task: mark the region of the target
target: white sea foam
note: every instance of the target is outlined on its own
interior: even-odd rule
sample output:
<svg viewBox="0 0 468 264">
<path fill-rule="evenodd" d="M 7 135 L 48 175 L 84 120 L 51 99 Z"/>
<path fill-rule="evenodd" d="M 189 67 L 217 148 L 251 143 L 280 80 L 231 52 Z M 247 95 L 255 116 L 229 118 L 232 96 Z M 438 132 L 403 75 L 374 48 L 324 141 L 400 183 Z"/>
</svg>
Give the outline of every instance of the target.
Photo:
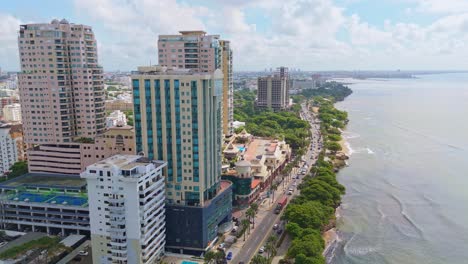
<svg viewBox="0 0 468 264">
<path fill-rule="evenodd" d="M 354 152 L 354 151 L 351 146 L 349 142 L 345 142 L 345 145 L 348 150 L 348 156 L 351 156 Z"/>
</svg>

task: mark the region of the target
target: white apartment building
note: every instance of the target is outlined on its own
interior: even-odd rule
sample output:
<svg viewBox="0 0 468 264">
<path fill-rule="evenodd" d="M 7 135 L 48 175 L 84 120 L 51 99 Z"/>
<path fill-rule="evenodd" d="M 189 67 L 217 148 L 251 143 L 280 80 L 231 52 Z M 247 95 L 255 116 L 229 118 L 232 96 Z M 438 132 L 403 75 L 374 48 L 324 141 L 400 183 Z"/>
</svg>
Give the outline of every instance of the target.
<svg viewBox="0 0 468 264">
<path fill-rule="evenodd" d="M 164 205 L 165 199 L 163 169 L 168 163 L 161 161 L 153 161 L 137 155 L 116 155 L 87 167 L 86 171 L 81 173 L 81 177 L 87 180 L 88 189 L 92 248 L 93 259 L 95 263 L 155 263 L 164 251 L 165 243 L 165 212 Z"/>
<path fill-rule="evenodd" d="M 4 120 L 8 121 L 17 122 L 21 122 L 22 117 L 21 116 L 21 105 L 17 103 L 13 104 L 4 106 L 3 110 Z"/>
<path fill-rule="evenodd" d="M 18 153 L 17 144 L 15 139 L 11 137 L 10 132 L 10 126 L 5 124 L 0 125 L 0 176 L 4 176 L 5 172 L 9 171 L 10 167 L 16 162 L 18 161 Z"/>
<path fill-rule="evenodd" d="M 119 110 L 116 110 L 112 112 L 106 118 L 106 128 L 108 128 L 118 126 L 126 126 L 127 124 L 127 119 L 125 113 Z"/>
</svg>

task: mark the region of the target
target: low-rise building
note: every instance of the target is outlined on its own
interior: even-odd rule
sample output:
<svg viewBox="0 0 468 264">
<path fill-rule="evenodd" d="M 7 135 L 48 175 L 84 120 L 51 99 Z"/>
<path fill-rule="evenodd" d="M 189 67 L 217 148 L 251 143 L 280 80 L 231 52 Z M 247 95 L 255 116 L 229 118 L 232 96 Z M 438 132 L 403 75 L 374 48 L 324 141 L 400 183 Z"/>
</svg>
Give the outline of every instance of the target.
<svg viewBox="0 0 468 264">
<path fill-rule="evenodd" d="M 167 163 L 163 161 L 151 161 L 144 157 L 133 155 L 116 155 L 89 166 L 80 176 L 88 181 L 88 191 L 90 199 L 91 235 L 93 257 L 94 263 L 154 263 L 164 254 L 165 238 L 165 211 L 164 207 L 165 199 L 164 179 L 162 172 Z"/>
<path fill-rule="evenodd" d="M 86 167 L 99 161 L 117 154 L 135 154 L 135 144 L 133 128 L 129 126 L 115 127 L 110 128 L 104 133 L 98 136 L 93 140 L 84 138 L 74 144 L 54 145 L 42 145 L 36 146 L 28 151 L 28 164 L 30 172 L 53 173 L 77 175 L 84 171 Z"/>
<path fill-rule="evenodd" d="M 230 142 L 223 153 L 225 157 L 228 160 L 240 160 L 233 165 L 231 161 L 231 168 L 227 169 L 223 172 L 223 179 L 233 182 L 233 205 L 237 207 L 245 207 L 258 198 L 260 192 L 268 188 L 284 168 L 290 159 L 291 151 L 290 146 L 283 141 L 260 138 L 251 138 L 245 130 Z"/>
<path fill-rule="evenodd" d="M 0 220 L 1 228 L 6 230 L 43 232 L 54 235 L 83 234 L 88 235 L 90 228 L 89 221 L 88 198 L 86 192 L 86 181 L 77 176 L 63 175 L 39 174 L 33 174 L 31 173 L 0 183 Z"/>
</svg>

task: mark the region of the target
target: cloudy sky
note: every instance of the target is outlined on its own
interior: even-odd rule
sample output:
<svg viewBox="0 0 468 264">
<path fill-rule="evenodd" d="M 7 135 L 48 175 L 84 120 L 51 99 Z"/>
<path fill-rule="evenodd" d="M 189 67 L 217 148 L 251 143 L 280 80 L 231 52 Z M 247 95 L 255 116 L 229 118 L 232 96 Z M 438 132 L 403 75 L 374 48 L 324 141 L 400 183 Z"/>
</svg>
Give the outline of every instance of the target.
<svg viewBox="0 0 468 264">
<path fill-rule="evenodd" d="M 0 67 L 5 70 L 19 70 L 17 44 L 17 32 L 20 24 L 34 22 L 49 22 L 54 18 L 65 18 L 74 23 L 92 25 L 97 38 L 100 63 L 108 70 L 130 70 L 157 60 L 156 37 L 160 34 L 173 34 L 181 30 L 202 29 L 212 34 L 219 34 L 233 43 L 235 70 L 260 70 L 281 65 L 308 70 L 409 70 L 468 69 L 468 0 L 73 0 L 16 0 L 2 2 L 0 9 Z"/>
</svg>

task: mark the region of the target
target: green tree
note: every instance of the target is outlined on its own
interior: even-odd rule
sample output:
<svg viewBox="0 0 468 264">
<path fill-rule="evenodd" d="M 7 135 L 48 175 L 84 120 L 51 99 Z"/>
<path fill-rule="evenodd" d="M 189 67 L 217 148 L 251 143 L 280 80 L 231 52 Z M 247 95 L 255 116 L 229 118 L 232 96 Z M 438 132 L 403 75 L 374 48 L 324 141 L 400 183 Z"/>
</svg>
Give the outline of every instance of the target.
<svg viewBox="0 0 468 264">
<path fill-rule="evenodd" d="M 293 239 L 301 236 L 302 234 L 303 229 L 296 223 L 292 222 L 286 224 L 286 231 L 290 234 Z"/>
<path fill-rule="evenodd" d="M 287 255 L 288 257 L 293 258 L 300 254 L 303 254 L 308 257 L 316 257 L 321 255 L 324 249 L 324 242 L 321 236 L 320 232 L 316 231 L 312 234 L 310 234 L 293 240 L 291 246 L 288 250 Z"/>
<path fill-rule="evenodd" d="M 28 165 L 26 161 L 17 161 L 19 162 L 15 162 L 10 168 L 10 171 L 7 176 L 7 178 L 11 178 L 9 179 L 28 173 Z"/>
<path fill-rule="evenodd" d="M 255 203 L 250 204 L 250 208 L 256 212 L 258 212 L 259 206 L 258 204 L 254 202 Z"/>
<path fill-rule="evenodd" d="M 271 263 L 272 258 L 276 255 L 277 249 L 276 245 L 278 238 L 277 236 L 273 234 L 267 240 L 265 247 L 265 249 L 267 253 L 267 258 Z"/>
<path fill-rule="evenodd" d="M 244 242 L 246 238 L 246 233 L 247 229 L 250 235 L 250 223 L 248 219 L 242 219 L 241 222 L 241 227 L 243 231 L 244 237 Z"/>
<path fill-rule="evenodd" d="M 293 203 L 288 205 L 285 211 L 285 219 L 291 222 L 297 223 L 300 227 L 305 228 L 310 227 L 319 230 L 323 226 L 328 223 L 332 216 L 334 211 L 333 208 L 327 206 L 317 201 L 307 201 L 301 204 Z"/>
<path fill-rule="evenodd" d="M 269 263 L 268 259 L 263 256 L 259 254 L 257 254 L 252 258 L 251 263 L 252 264 L 267 264 Z"/>
</svg>

